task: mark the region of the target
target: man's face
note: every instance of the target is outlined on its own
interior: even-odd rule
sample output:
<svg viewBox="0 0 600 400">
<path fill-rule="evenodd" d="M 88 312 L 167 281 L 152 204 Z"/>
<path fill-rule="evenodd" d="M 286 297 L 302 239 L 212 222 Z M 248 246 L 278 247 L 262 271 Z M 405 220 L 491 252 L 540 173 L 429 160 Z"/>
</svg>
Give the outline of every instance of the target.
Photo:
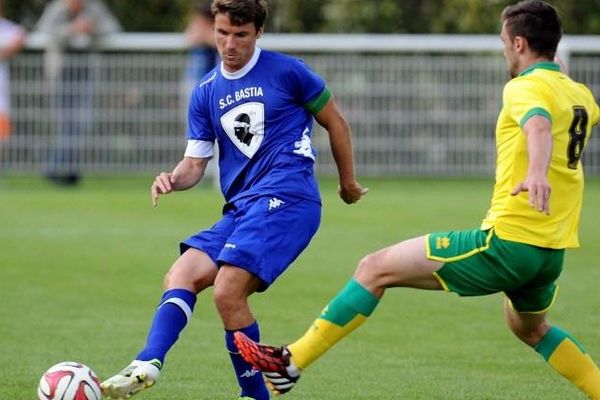
<svg viewBox="0 0 600 400">
<path fill-rule="evenodd" d="M 256 44 L 256 40 L 260 37 L 262 30 L 257 31 L 253 23 L 249 23 L 239 26 L 233 25 L 226 14 L 219 13 L 215 17 L 215 28 L 217 49 L 224 65 L 225 69 L 229 72 L 234 72 L 242 68 L 249 61 L 253 54 Z"/>
<path fill-rule="evenodd" d="M 513 40 L 511 40 L 506 27 L 506 22 L 504 22 L 501 34 L 501 39 L 503 43 L 503 53 L 507 64 L 507 68 L 509 73 L 512 79 L 518 75 L 518 53 Z"/>
</svg>

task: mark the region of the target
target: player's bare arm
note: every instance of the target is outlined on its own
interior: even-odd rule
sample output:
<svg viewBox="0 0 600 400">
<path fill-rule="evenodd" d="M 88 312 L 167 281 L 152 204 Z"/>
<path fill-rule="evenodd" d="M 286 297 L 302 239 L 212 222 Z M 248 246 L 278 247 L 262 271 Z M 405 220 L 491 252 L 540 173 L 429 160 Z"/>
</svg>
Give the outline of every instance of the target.
<svg viewBox="0 0 600 400">
<path fill-rule="evenodd" d="M 156 176 L 151 188 L 151 195 L 153 206 L 156 207 L 158 203 L 158 196 L 166 194 L 176 191 L 186 190 L 195 185 L 201 180 L 204 174 L 209 158 L 202 158 L 184 157 L 171 173 L 163 172 Z"/>
<path fill-rule="evenodd" d="M 530 206 L 541 212 L 548 214 L 550 213 L 550 197 L 551 189 L 550 184 L 547 178 L 547 174 L 552 154 L 553 143 L 552 141 L 551 122 L 546 118 L 542 116 L 534 116 L 527 121 L 523 127 L 523 131 L 527 138 L 528 160 L 528 169 L 526 179 L 515 187 L 511 193 L 512 195 L 516 195 L 524 191 L 529 191 L 529 200 Z"/>
<path fill-rule="evenodd" d="M 356 181 L 354 171 L 354 164 L 350 128 L 347 122 L 341 113 L 332 97 L 316 117 L 317 122 L 327 130 L 329 135 L 331 148 L 338 171 L 340 183 L 339 194 L 343 201 L 348 204 L 356 203 L 361 197 L 367 193 L 368 189 L 363 187 Z"/>
</svg>

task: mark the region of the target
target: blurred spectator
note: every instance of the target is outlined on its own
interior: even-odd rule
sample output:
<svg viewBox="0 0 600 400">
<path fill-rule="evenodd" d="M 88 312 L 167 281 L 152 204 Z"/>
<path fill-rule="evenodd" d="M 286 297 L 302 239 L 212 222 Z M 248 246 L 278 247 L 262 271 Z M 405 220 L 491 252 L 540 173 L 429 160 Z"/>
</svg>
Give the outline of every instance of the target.
<svg viewBox="0 0 600 400">
<path fill-rule="evenodd" d="M 98 49 L 99 40 L 106 35 L 120 30 L 119 23 L 100 0 L 53 0 L 47 6 L 38 24 L 37 29 L 48 36 L 45 57 L 45 74 L 50 84 L 51 96 L 56 113 L 56 146 L 47 171 L 47 177 L 57 184 L 74 185 L 80 181 L 79 160 L 85 133 L 90 128 L 92 105 L 92 91 L 95 77 L 94 58 L 94 51 Z"/>
<path fill-rule="evenodd" d="M 200 81 L 202 77 L 212 70 L 216 65 L 219 59 L 215 44 L 214 19 L 209 4 L 198 3 L 195 7 L 193 14 L 185 32 L 185 37 L 190 50 L 190 54 L 188 64 L 186 70 L 186 97 L 189 97 L 196 82 Z"/>
<path fill-rule="evenodd" d="M 10 103 L 9 76 L 9 72 L 8 59 L 17 53 L 23 48 L 25 41 L 25 31 L 18 25 L 4 18 L 3 9 L 3 2 L 0 0 L 0 141 L 7 138 L 10 133 L 10 126 L 9 107 Z"/>
<path fill-rule="evenodd" d="M 186 42 L 189 48 L 189 56 L 186 68 L 181 97 L 181 104 L 182 118 L 187 124 L 187 119 L 189 100 L 195 86 L 207 74 L 220 62 L 220 58 L 216 49 L 214 23 L 214 17 L 211 10 L 210 2 L 198 1 L 195 6 L 190 20 L 185 31 L 185 36 Z M 218 164 L 208 166 L 207 171 L 211 171 L 212 176 L 216 178 L 212 182 L 218 187 Z M 215 149 L 215 158 L 219 151 Z"/>
</svg>

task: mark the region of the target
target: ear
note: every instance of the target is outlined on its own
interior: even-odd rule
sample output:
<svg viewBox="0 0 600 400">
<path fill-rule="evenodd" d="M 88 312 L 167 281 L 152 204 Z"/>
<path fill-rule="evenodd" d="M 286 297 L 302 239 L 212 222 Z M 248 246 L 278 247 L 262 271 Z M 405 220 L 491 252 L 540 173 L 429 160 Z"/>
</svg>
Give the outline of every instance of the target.
<svg viewBox="0 0 600 400">
<path fill-rule="evenodd" d="M 258 39 L 262 35 L 264 31 L 264 27 L 261 27 L 257 32 L 256 38 Z"/>
<path fill-rule="evenodd" d="M 526 38 L 522 36 L 516 36 L 513 41 L 515 50 L 519 53 L 522 53 L 526 51 L 528 47 L 528 43 Z"/>
</svg>

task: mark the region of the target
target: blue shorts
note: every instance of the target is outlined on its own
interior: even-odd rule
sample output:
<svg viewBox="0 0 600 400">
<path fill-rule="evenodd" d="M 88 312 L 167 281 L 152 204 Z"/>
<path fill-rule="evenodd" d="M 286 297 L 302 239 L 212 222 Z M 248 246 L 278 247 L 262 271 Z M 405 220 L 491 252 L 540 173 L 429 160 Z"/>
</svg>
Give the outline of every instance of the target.
<svg viewBox="0 0 600 400">
<path fill-rule="evenodd" d="M 226 264 L 242 268 L 256 276 L 263 282 L 258 291 L 263 291 L 275 281 L 307 246 L 319 227 L 321 215 L 321 204 L 315 201 L 282 195 L 270 195 L 236 202 L 225 206 L 222 219 L 210 228 L 188 238 L 180 244 L 181 254 L 191 247 L 205 252 L 219 266 Z"/>
</svg>

